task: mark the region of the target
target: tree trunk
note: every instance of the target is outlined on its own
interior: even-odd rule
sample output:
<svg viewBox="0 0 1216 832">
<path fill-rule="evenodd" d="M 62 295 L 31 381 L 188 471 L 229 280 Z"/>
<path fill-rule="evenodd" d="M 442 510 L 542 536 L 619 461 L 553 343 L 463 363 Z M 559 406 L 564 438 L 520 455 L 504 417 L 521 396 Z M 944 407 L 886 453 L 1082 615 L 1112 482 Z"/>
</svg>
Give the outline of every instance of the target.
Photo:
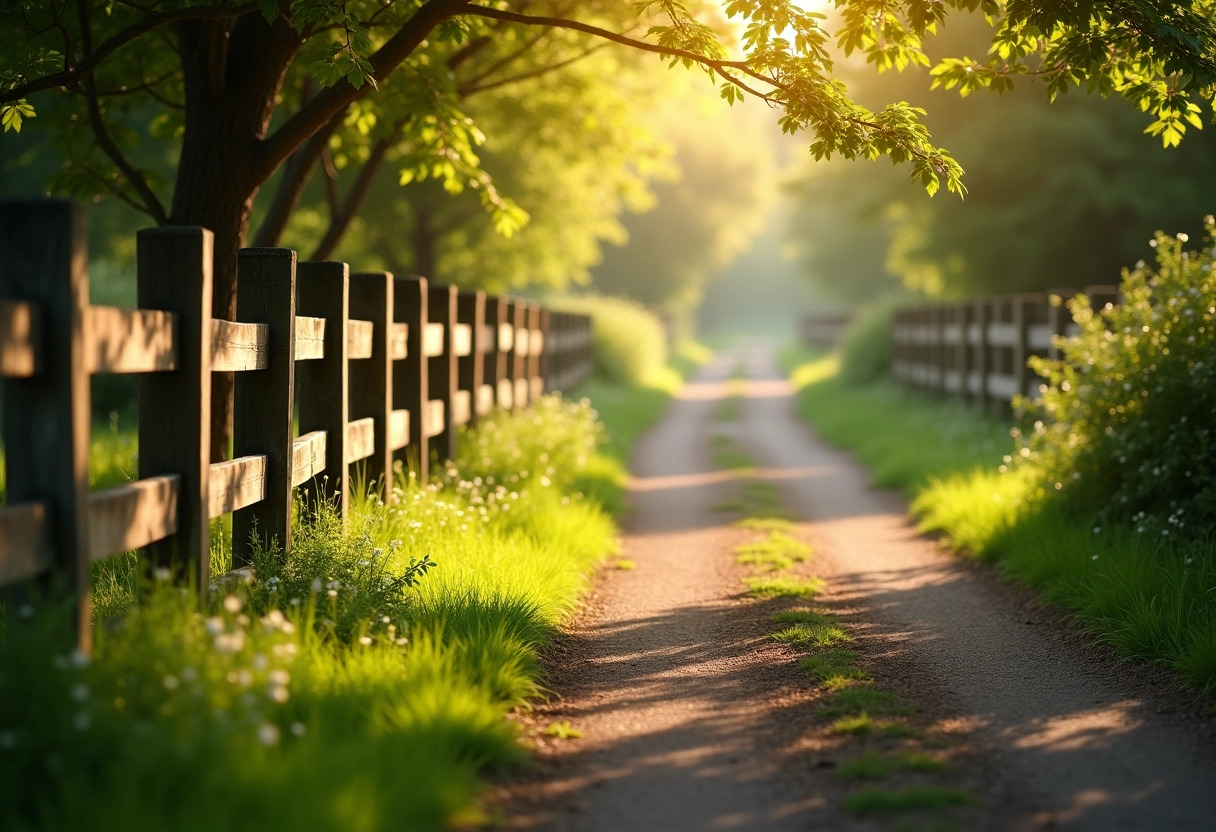
<svg viewBox="0 0 1216 832">
<path fill-rule="evenodd" d="M 263 182 L 254 165 L 258 139 L 264 138 L 280 86 L 299 45 L 298 35 L 283 18 L 269 25 L 256 14 L 241 19 L 230 33 L 227 23 L 191 23 L 178 27 L 186 96 L 185 127 L 170 219 L 172 224 L 204 226 L 214 232 L 213 317 L 235 320 L 237 252 L 245 242 L 254 198 Z M 227 458 L 231 431 L 233 388 L 231 373 L 213 375 L 211 445 L 213 461 Z"/>
</svg>

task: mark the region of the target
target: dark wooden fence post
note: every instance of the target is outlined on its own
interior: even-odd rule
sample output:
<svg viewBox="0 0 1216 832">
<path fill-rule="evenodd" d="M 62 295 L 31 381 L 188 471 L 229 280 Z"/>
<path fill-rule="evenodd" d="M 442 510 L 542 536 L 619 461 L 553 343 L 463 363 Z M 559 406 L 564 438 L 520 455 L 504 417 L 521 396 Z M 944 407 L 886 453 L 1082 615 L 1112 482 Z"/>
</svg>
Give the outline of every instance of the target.
<svg viewBox="0 0 1216 832">
<path fill-rule="evenodd" d="M 516 406 L 515 397 L 517 362 L 516 351 L 518 335 L 516 331 L 516 302 L 506 297 L 499 299 L 499 304 L 501 319 L 499 347 L 502 355 L 501 372 L 499 379 L 498 401 L 501 408 L 512 411 Z"/>
<path fill-rule="evenodd" d="M 175 474 L 181 475 L 177 513 L 177 534 L 148 546 L 143 553 L 153 563 L 183 571 L 205 594 L 210 582 L 210 521 L 209 489 L 211 453 L 211 332 L 213 239 L 211 230 L 195 227 L 164 227 L 139 231 L 137 238 L 138 307 L 172 312 L 175 316 L 176 371 L 138 375 L 138 478 Z"/>
<path fill-rule="evenodd" d="M 507 352 L 502 349 L 503 326 L 506 322 L 506 308 L 504 300 L 496 296 L 487 296 L 485 300 L 485 311 L 484 316 L 488 342 L 488 349 L 485 355 L 483 370 L 483 385 L 490 387 L 493 406 L 503 406 L 504 400 L 499 388 L 506 377 Z"/>
<path fill-rule="evenodd" d="M 388 437 L 394 393 L 394 382 L 391 346 L 394 300 L 394 277 L 385 271 L 351 274 L 349 282 L 348 315 L 350 319 L 371 321 L 373 326 L 372 354 L 369 358 L 351 362 L 347 369 L 349 386 L 348 420 L 374 419 L 374 451 L 361 463 L 364 488 L 375 483 L 385 501 L 390 501 L 392 494 L 392 452 L 389 446 Z"/>
<path fill-rule="evenodd" d="M 86 218 L 82 207 L 65 200 L 17 200 L 0 203 L 0 297 L 34 303 L 41 317 L 43 338 L 38 372 L 29 378 L 5 379 L 3 433 L 6 456 L 8 505 L 35 501 L 47 503 L 50 519 L 48 531 L 57 573 L 76 598 L 75 634 L 80 648 L 88 652 L 92 643 L 90 592 L 91 566 L 87 542 L 88 520 L 88 459 L 90 439 L 90 379 L 85 353 L 85 311 L 88 305 L 87 248 Z"/>
<path fill-rule="evenodd" d="M 314 431 L 326 431 L 325 470 L 309 487 L 309 501 L 314 508 L 322 502 L 331 504 L 345 521 L 348 505 L 348 460 L 349 386 L 348 363 L 349 269 L 345 262 L 301 262 L 297 268 L 297 315 L 326 319 L 322 358 L 301 363 L 298 369 L 297 392 L 299 431 L 301 435 Z M 379 434 L 388 427 L 377 425 Z"/>
<path fill-rule="evenodd" d="M 979 382 L 974 392 L 974 400 L 979 410 L 985 413 L 989 412 L 990 402 L 988 380 L 993 368 L 993 357 L 990 342 L 990 326 L 993 321 L 993 301 L 986 299 L 975 302 L 974 312 L 977 334 L 975 345 L 975 368 Z"/>
<path fill-rule="evenodd" d="M 429 476 L 429 442 L 428 409 L 429 393 L 428 360 L 424 350 L 428 320 L 428 285 L 425 278 L 411 276 L 395 278 L 393 309 L 393 318 L 396 322 L 408 324 L 407 358 L 393 363 L 393 406 L 409 410 L 410 442 L 407 447 L 411 470 L 415 473 L 419 484 L 425 484 Z"/>
<path fill-rule="evenodd" d="M 481 405 L 485 366 L 485 354 L 488 348 L 485 320 L 486 297 L 484 292 L 479 290 L 463 290 L 459 292 L 457 318 L 458 322 L 470 327 L 471 337 L 470 355 L 458 358 L 458 389 L 469 392 L 469 418 L 467 424 L 471 427 L 475 426 L 479 417 L 483 412 Z"/>
<path fill-rule="evenodd" d="M 443 353 L 431 357 L 428 366 L 428 383 L 430 400 L 442 403 L 441 425 L 428 425 L 431 444 L 438 456 L 439 465 L 455 458 L 457 437 L 455 405 L 458 377 L 458 363 L 455 355 L 458 291 L 454 286 L 430 285 L 428 293 L 428 323 L 443 325 Z"/>
<path fill-rule="evenodd" d="M 1012 359 L 1013 363 L 1012 369 L 1017 395 L 1028 396 L 1027 387 L 1031 377 L 1028 361 L 1031 355 L 1029 340 L 1029 328 L 1036 320 L 1038 311 L 1042 303 L 1042 297 L 1038 295 L 1020 295 L 1013 299 L 1013 321 L 1015 328 L 1015 340 Z"/>
<path fill-rule="evenodd" d="M 529 318 L 530 334 L 529 376 L 530 386 L 530 399 L 535 400 L 541 397 L 545 391 L 544 368 L 544 355 L 547 350 L 546 335 L 545 311 L 538 303 L 532 303 L 530 307 L 530 314 Z"/>
<path fill-rule="evenodd" d="M 514 343 L 512 352 L 513 364 L 512 378 L 513 384 L 513 408 L 518 409 L 528 406 L 530 386 L 529 380 L 528 359 L 530 348 L 529 315 L 527 301 L 515 299 L 512 303 L 512 322 L 514 330 Z"/>
<path fill-rule="evenodd" d="M 970 398 L 969 381 L 974 362 L 974 356 L 971 348 L 970 335 L 971 327 L 974 320 L 975 312 L 973 304 L 963 302 L 956 305 L 955 310 L 955 317 L 958 328 L 959 338 L 956 349 L 955 358 L 955 367 L 958 374 L 959 384 L 957 394 L 959 402 L 965 402 Z"/>
<path fill-rule="evenodd" d="M 277 546 L 284 555 L 290 550 L 293 491 L 293 401 L 295 365 L 295 304 L 296 252 L 280 248 L 251 248 L 239 250 L 238 259 L 237 316 L 243 322 L 269 324 L 268 364 L 265 369 L 236 374 L 234 400 L 233 457 L 266 454 L 265 499 L 233 512 L 233 567 L 250 565 L 254 534 L 264 547 Z"/>
</svg>

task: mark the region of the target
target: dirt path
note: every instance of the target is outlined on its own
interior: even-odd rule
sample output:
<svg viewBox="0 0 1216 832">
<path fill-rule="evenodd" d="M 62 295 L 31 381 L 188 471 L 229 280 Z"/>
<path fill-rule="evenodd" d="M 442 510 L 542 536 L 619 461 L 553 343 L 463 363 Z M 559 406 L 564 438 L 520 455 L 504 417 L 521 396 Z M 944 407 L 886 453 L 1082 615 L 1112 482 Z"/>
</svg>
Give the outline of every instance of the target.
<svg viewBox="0 0 1216 832">
<path fill-rule="evenodd" d="M 1216 826 L 1216 766 L 1194 737 L 1211 723 L 1155 713 L 1176 704 L 1146 688 L 1154 681 L 1141 671 L 1113 670 L 1108 660 L 1079 644 L 1074 632 L 981 569 L 941 554 L 906 525 L 904 504 L 893 494 L 868 490 L 865 472 L 843 455 L 821 445 L 794 416 L 791 392 L 774 368 L 770 352 L 761 347 L 724 354 L 692 383 L 635 451 L 633 507 L 623 551 L 638 569 L 604 572 L 587 608 L 549 659 L 558 700 L 537 712 L 537 724 L 566 720 L 583 733 L 581 740 L 541 741 L 537 774 L 506 789 L 505 812 L 511 827 L 562 830 L 749 830 L 894 828 L 897 823 L 855 818 L 839 808 L 851 786 L 831 774 L 844 751 L 816 714 L 820 695 L 797 668 L 790 650 L 765 638 L 773 630 L 765 604 L 746 597 L 732 549 L 744 536 L 711 507 L 738 494 L 738 484 L 710 464 L 710 436 L 727 433 L 756 460 L 759 478 L 774 481 L 816 552 L 810 570 L 828 581 L 823 602 L 850 621 L 861 651 L 879 679 L 924 709 L 919 721 L 949 740 L 953 781 L 979 798 L 979 807 L 952 815 L 966 829 L 1210 830 Z M 713 418 L 728 395 L 727 375 L 741 364 L 748 379 L 739 420 L 717 424 Z"/>
</svg>

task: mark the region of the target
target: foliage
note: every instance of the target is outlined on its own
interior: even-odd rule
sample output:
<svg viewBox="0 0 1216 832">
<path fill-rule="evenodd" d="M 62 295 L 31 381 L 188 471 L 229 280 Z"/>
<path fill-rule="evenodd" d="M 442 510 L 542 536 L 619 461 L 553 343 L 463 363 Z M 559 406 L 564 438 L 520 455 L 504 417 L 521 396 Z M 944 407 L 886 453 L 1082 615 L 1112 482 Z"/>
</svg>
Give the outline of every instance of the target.
<svg viewBox="0 0 1216 832">
<path fill-rule="evenodd" d="M 874 303 L 856 312 L 840 341 L 840 377 L 849 384 L 868 384 L 885 376 L 889 370 L 891 361 L 891 326 L 892 316 L 901 299 L 897 295 Z"/>
<path fill-rule="evenodd" d="M 657 316 L 638 303 L 622 298 L 599 295 L 579 295 L 552 299 L 548 303 L 551 308 L 562 311 L 591 315 L 594 335 L 594 357 L 596 374 L 607 381 L 630 386 L 640 385 L 665 365 L 667 358 L 667 346 L 662 324 Z"/>
<path fill-rule="evenodd" d="M 654 131 L 673 143 L 672 174 L 653 184 L 654 208 L 623 218 L 623 236 L 604 249 L 602 261 L 591 270 L 596 291 L 629 297 L 652 307 L 677 310 L 695 307 L 712 272 L 725 266 L 754 243 L 773 201 L 776 161 L 767 111 L 749 106 L 727 111 L 698 80 L 690 77 L 669 79 L 664 85 L 665 100 L 648 119 Z"/>
<path fill-rule="evenodd" d="M 792 186 L 797 213 L 791 236 L 810 278 L 824 291 L 845 302 L 863 304 L 893 286 L 954 297 L 1107 283 L 1118 270 L 1145 255 L 1145 243 L 1156 227 L 1198 234 L 1208 195 L 1216 185 L 1216 136 L 1198 132 L 1177 148 L 1162 153 L 1159 139 L 1143 135 L 1144 115 L 1122 104 L 1092 96 L 1066 96 L 1049 104 L 1033 83 L 998 96 L 976 94 L 960 100 L 953 91 L 924 92 L 929 80 L 923 71 L 912 70 L 899 76 L 850 76 L 860 97 L 905 98 L 925 103 L 933 132 L 967 166 L 967 200 L 926 200 L 891 170 L 843 164 L 807 165 Z M 932 58 L 985 51 L 992 31 L 978 16 L 956 20 L 924 45 Z"/>
<path fill-rule="evenodd" d="M 465 480 L 453 469 L 425 488 L 403 480 L 391 507 L 363 497 L 355 499 L 349 532 L 341 532 L 331 514 L 304 528 L 286 563 L 262 562 L 255 581 L 218 586 L 210 604 L 166 584 L 147 586 L 130 602 L 120 623 L 97 627 L 94 659 L 64 651 L 68 616 L 49 597 L 9 607 L 0 647 L 0 745 L 6 776 L 0 779 L 0 825 L 7 829 L 260 829 L 286 821 L 297 828 L 442 829 L 474 819 L 480 773 L 518 761 L 522 750 L 504 713 L 541 690 L 536 651 L 572 608 L 595 563 L 613 548 L 614 526 L 598 507 L 553 484 L 546 486 L 518 469 L 543 470 L 542 444 L 514 447 L 527 430 L 587 444 L 596 429 L 583 408 L 551 405 L 497 416 L 492 440 L 474 446 L 504 464 Z M 553 479 L 565 484 L 577 471 Z"/>
<path fill-rule="evenodd" d="M 1124 274 L 1120 304 L 1094 311 L 1082 295 L 1070 304 L 1081 333 L 1075 338 L 1062 340 L 1060 360 L 1033 359 L 1032 367 L 1049 381 L 1040 407 L 1033 408 L 1042 418 L 1016 458 L 1037 472 L 1040 486 L 1061 492 L 1057 496 L 1086 518 L 1097 517 L 1099 525 L 1127 523 L 1144 533 L 1159 537 L 1204 535 L 1216 520 L 1216 440 L 1210 422 L 1216 406 L 1216 278 L 1211 271 L 1216 258 L 1216 219 L 1207 217 L 1208 240 L 1201 251 L 1184 251 L 1185 236 L 1156 235 L 1156 269 L 1143 264 Z"/>
</svg>

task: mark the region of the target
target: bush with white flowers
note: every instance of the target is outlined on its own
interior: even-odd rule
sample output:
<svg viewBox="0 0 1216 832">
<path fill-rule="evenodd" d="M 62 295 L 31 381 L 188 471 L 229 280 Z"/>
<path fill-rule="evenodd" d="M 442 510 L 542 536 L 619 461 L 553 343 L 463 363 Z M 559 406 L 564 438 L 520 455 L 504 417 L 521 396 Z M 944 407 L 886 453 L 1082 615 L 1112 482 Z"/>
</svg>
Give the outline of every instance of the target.
<svg viewBox="0 0 1216 832">
<path fill-rule="evenodd" d="M 1093 310 L 1082 296 L 1071 303 L 1081 333 L 1061 343 L 1061 360 L 1034 359 L 1031 366 L 1048 380 L 1042 402 L 1031 407 L 1040 417 L 1032 434 L 1024 438 L 1020 460 L 1040 473 L 1042 487 L 1076 510 L 1162 539 L 1189 537 L 1211 528 L 1216 516 L 1216 308 L 1216 220 L 1206 217 L 1207 239 L 1202 249 L 1186 251 L 1186 234 L 1172 237 L 1159 233 L 1152 243 L 1156 250 L 1155 267 L 1141 263 L 1123 275 L 1121 304 Z"/>
</svg>

